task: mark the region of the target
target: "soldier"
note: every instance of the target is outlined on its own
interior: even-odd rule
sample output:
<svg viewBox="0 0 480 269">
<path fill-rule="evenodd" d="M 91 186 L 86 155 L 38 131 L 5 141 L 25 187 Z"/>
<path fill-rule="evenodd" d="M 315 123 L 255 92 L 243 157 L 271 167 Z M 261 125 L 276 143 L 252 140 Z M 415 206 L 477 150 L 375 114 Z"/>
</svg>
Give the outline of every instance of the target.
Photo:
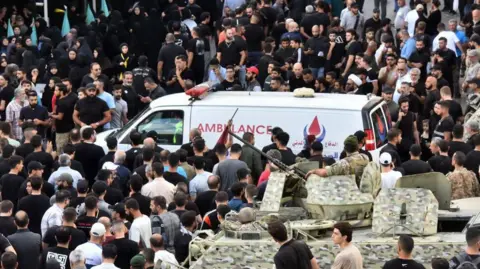
<svg viewBox="0 0 480 269">
<path fill-rule="evenodd" d="M 364 154 L 358 153 L 358 141 L 356 136 L 350 135 L 345 139 L 344 144 L 344 149 L 347 154 L 347 157 L 332 165 L 325 168 L 312 170 L 307 175 L 307 179 L 310 174 L 315 174 L 322 177 L 325 177 L 337 175 L 355 175 L 357 185 L 359 185 L 365 166 L 368 164 L 369 160 L 368 156 Z"/>
<path fill-rule="evenodd" d="M 238 231 L 264 231 L 264 230 L 259 223 L 255 223 L 255 220 L 256 216 L 255 211 L 251 208 L 245 207 L 247 208 L 242 208 L 238 214 L 238 219 L 241 224 L 241 225 L 238 229 Z"/>
<path fill-rule="evenodd" d="M 452 200 L 479 196 L 480 193 L 479 188 L 479 184 L 475 175 L 472 171 L 467 170 L 464 166 L 465 160 L 466 162 L 466 157 L 464 153 L 458 150 L 453 156 L 452 161 L 452 166 L 454 166 L 454 171 L 447 174 L 447 179 L 451 182 L 452 195 Z"/>
</svg>

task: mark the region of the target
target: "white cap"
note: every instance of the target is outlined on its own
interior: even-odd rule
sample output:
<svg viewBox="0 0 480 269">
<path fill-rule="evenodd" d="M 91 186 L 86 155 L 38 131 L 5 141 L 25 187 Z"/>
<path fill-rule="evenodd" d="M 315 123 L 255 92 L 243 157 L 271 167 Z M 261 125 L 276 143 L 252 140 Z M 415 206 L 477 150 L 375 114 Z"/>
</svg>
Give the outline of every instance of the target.
<svg viewBox="0 0 480 269">
<path fill-rule="evenodd" d="M 101 223 L 95 223 L 91 228 L 90 232 L 93 236 L 98 237 L 99 237 L 103 236 L 106 232 L 105 226 Z"/>
<path fill-rule="evenodd" d="M 362 80 L 356 75 L 354 74 L 352 74 L 348 76 L 348 80 L 353 80 L 351 81 L 357 85 L 357 87 L 361 85 L 362 84 Z"/>
<path fill-rule="evenodd" d="M 424 10 L 424 6 L 421 4 L 417 4 L 416 6 L 416 10 L 419 11 L 420 10 Z"/>
<path fill-rule="evenodd" d="M 385 152 L 380 155 L 380 164 L 383 165 L 388 165 L 392 163 L 392 158 L 390 153 L 386 152 Z"/>
<path fill-rule="evenodd" d="M 118 166 L 119 165 L 117 165 L 112 162 L 105 162 L 102 167 L 102 169 L 112 170 L 116 170 Z"/>
</svg>

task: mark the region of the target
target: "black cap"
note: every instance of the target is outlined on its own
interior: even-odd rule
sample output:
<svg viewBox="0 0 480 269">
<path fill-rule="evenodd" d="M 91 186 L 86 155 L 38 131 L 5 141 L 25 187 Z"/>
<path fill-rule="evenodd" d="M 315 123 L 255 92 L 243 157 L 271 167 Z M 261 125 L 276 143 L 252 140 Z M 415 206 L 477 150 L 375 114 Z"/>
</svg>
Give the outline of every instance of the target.
<svg viewBox="0 0 480 269">
<path fill-rule="evenodd" d="M 88 187 L 89 185 L 87 180 L 79 180 L 77 184 L 77 188 L 76 188 L 79 193 L 86 193 L 88 191 Z"/>
<path fill-rule="evenodd" d="M 382 91 L 384 92 L 382 93 L 389 94 L 393 94 L 395 90 L 391 87 L 385 86 L 387 87 L 383 87 Z"/>
<path fill-rule="evenodd" d="M 110 210 L 117 212 L 115 213 L 120 213 L 125 212 L 125 204 L 120 202 L 121 203 L 116 203 L 116 204 L 108 208 L 112 209 Z"/>
<path fill-rule="evenodd" d="M 44 169 L 45 166 L 40 163 L 41 162 L 35 161 L 30 161 L 27 167 L 28 172 L 29 171 L 40 170 Z"/>
</svg>

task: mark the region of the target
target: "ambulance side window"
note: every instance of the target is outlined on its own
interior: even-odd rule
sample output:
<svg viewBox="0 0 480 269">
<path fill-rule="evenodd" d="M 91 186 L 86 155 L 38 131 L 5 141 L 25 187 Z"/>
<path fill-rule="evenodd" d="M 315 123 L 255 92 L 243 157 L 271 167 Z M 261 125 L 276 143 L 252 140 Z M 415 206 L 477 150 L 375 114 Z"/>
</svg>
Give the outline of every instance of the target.
<svg viewBox="0 0 480 269">
<path fill-rule="evenodd" d="M 154 112 L 137 125 L 137 131 L 141 133 L 144 138 L 151 135 L 148 134 L 155 134 L 158 145 L 182 145 L 183 141 L 183 126 L 184 112 L 181 110 L 166 110 Z"/>
</svg>

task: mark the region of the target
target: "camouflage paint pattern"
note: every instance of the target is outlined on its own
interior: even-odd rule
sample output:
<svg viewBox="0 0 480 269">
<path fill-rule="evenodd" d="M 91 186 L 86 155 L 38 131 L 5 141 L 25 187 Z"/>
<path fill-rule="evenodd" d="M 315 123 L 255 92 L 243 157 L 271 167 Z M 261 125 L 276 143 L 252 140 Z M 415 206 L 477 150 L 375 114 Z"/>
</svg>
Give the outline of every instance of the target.
<svg viewBox="0 0 480 269">
<path fill-rule="evenodd" d="M 287 178 L 287 174 L 281 172 L 275 171 L 270 174 L 268 182 L 260 208 L 260 211 L 267 212 L 278 212 L 280 208 L 282 196 L 284 188 L 285 183 Z"/>
<path fill-rule="evenodd" d="M 372 195 L 368 193 L 361 193 L 358 188 L 355 182 L 355 176 L 350 175 L 346 176 L 332 176 L 327 178 L 323 178 L 318 176 L 312 176 L 307 180 L 306 187 L 309 191 L 309 193 L 305 203 L 313 218 L 323 220 L 361 220 L 369 217 L 373 201 Z"/>
<path fill-rule="evenodd" d="M 262 269 L 273 269 L 273 258 L 278 250 L 278 245 L 271 239 L 244 241 L 240 240 L 222 238 L 215 243 L 198 261 L 189 268 L 197 269 L 251 268 Z M 430 268 L 430 262 L 433 257 L 441 257 L 449 259 L 465 248 L 465 235 L 460 233 L 439 233 L 439 234 L 422 238 L 415 237 L 415 247 L 413 253 L 415 260 L 423 264 L 426 268 Z M 364 269 L 380 269 L 386 261 L 397 257 L 397 243 L 398 237 L 384 237 L 380 238 L 369 230 L 360 236 L 359 231 L 355 231 L 353 235 L 353 241 L 360 251 L 363 257 Z M 334 246 L 330 238 L 326 237 L 320 240 L 307 242 L 316 258 L 320 268 L 330 268 L 333 263 L 335 255 L 339 252 L 338 246 Z"/>
<path fill-rule="evenodd" d="M 327 176 L 351 175 L 355 175 L 355 181 L 359 186 L 362 175 L 364 169 L 369 162 L 368 156 L 364 154 L 360 154 L 358 151 L 349 155 L 343 159 L 330 166 L 326 167 L 327 172 Z"/>
<path fill-rule="evenodd" d="M 426 189 L 400 188 L 393 188 L 381 190 L 375 201 L 374 205 L 372 227 L 372 231 L 379 234 L 385 233 L 406 234 L 431 235 L 437 233 L 438 215 L 438 203 L 435 197 L 431 191 Z M 403 220 L 401 218 L 402 204 L 405 204 L 406 214 Z"/>
<path fill-rule="evenodd" d="M 478 197 L 480 194 L 480 190 L 478 181 L 475 174 L 471 171 L 467 170 L 467 169 L 463 167 L 458 169 L 453 172 L 448 173 L 446 176 L 450 182 L 452 191 L 451 198 L 453 200 L 474 197 Z"/>
<path fill-rule="evenodd" d="M 375 162 L 369 162 L 365 168 L 363 172 L 359 187 L 360 192 L 365 193 L 370 193 L 375 198 L 378 194 L 381 188 L 381 168 L 379 164 Z"/>
</svg>

